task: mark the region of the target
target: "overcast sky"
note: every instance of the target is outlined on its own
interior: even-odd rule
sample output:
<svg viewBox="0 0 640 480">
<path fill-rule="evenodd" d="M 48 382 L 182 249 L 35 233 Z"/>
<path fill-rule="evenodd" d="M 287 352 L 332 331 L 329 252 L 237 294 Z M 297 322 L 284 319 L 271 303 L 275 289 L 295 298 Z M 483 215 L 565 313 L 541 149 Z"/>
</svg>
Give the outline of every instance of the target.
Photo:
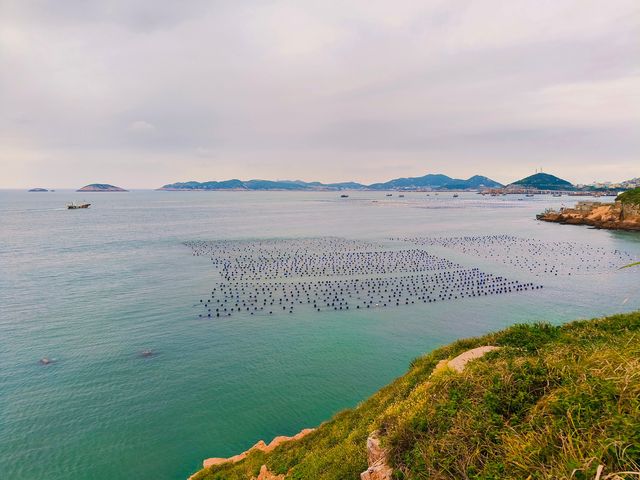
<svg viewBox="0 0 640 480">
<path fill-rule="evenodd" d="M 175 181 L 261 178 L 372 182 L 436 172 L 464 178 L 479 173 L 506 183 L 535 172 L 538 167 L 574 182 L 629 179 L 640 175 L 640 3 L 636 0 L 519 0 L 367 1 L 55 0 L 0 0 L 0 187 L 76 187 L 96 182 L 132 188 L 153 188 Z"/>
</svg>

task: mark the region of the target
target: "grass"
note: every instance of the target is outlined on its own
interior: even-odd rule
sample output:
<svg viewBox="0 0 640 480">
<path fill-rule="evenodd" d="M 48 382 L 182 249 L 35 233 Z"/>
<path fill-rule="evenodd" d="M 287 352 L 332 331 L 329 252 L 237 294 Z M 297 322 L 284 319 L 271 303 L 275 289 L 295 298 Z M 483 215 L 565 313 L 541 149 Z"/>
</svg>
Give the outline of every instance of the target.
<svg viewBox="0 0 640 480">
<path fill-rule="evenodd" d="M 556 326 L 546 324 L 518 325 L 483 337 L 459 341 L 414 360 L 408 372 L 353 409 L 340 412 L 302 440 L 282 445 L 269 454 L 254 452 L 243 461 L 199 471 L 196 480 L 247 479 L 257 475 L 261 465 L 266 464 L 273 473 L 284 473 L 292 479 L 356 480 L 366 467 L 366 438 L 371 431 L 381 429 L 396 479 L 595 479 L 599 464 L 605 466 L 600 479 L 640 478 L 640 474 L 616 472 L 638 472 L 640 467 L 640 312 Z M 468 349 L 489 344 L 504 347 L 470 363 L 462 374 L 447 370 L 431 375 L 438 360 L 454 357 Z"/>
<path fill-rule="evenodd" d="M 640 187 L 638 188 L 632 189 L 624 192 L 618 195 L 616 199 L 617 201 L 621 201 L 623 203 L 630 203 L 640 205 Z"/>
</svg>

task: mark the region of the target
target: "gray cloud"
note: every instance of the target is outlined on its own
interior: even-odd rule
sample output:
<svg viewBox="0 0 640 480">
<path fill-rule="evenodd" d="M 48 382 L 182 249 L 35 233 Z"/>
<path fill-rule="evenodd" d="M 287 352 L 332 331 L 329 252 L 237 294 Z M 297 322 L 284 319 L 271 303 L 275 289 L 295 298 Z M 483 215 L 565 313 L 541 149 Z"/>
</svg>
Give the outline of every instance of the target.
<svg viewBox="0 0 640 480">
<path fill-rule="evenodd" d="M 462 177 L 480 173 L 508 182 L 540 166 L 578 182 L 599 179 L 619 180 L 639 175 L 640 67 L 640 9 L 634 1 L 557 0 L 553 2 L 445 1 L 296 2 L 292 1 L 221 2 L 4 0 L 0 5 L 0 187 L 42 185 L 69 186 L 108 179 L 130 187 L 154 187 L 174 180 L 260 177 L 376 181 L 389 177 L 441 172 Z"/>
</svg>

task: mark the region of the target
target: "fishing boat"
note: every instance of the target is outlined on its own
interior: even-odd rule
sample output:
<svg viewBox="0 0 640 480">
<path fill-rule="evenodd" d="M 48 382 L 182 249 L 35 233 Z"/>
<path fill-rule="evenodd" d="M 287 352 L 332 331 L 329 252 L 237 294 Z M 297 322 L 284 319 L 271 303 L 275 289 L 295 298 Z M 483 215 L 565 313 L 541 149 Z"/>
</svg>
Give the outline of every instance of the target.
<svg viewBox="0 0 640 480">
<path fill-rule="evenodd" d="M 453 197 L 454 198 L 456 198 L 460 196 L 458 194 L 454 194 Z"/>
<path fill-rule="evenodd" d="M 386 194 L 387 197 L 391 197 L 392 195 L 393 194 L 390 193 Z"/>
<path fill-rule="evenodd" d="M 343 194 L 339 196 L 342 198 L 347 198 L 350 196 L 346 194 Z"/>
<path fill-rule="evenodd" d="M 71 204 L 67 204 L 67 209 L 85 209 L 89 208 L 91 204 L 87 203 L 81 204 L 69 203 Z"/>
</svg>

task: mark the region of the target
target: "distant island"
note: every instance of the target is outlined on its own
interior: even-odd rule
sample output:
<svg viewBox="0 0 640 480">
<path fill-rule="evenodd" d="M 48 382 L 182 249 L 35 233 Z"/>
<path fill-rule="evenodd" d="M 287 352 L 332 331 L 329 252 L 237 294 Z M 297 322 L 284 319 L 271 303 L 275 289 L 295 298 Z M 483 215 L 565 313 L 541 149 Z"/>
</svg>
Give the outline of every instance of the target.
<svg viewBox="0 0 640 480">
<path fill-rule="evenodd" d="M 405 191 L 409 192 L 432 191 L 477 191 L 494 194 L 560 194 L 602 196 L 614 196 L 623 191 L 640 187 L 640 177 L 617 183 L 606 182 L 587 185 L 575 185 L 566 180 L 551 174 L 540 172 L 504 185 L 486 176 L 474 175 L 466 179 L 454 178 L 444 174 L 428 174 L 418 177 L 402 177 L 379 183 L 365 184 L 353 181 L 329 183 L 324 183 L 317 181 L 308 182 L 300 180 L 267 180 L 259 179 L 245 180 L 235 179 L 216 181 L 191 181 L 170 183 L 156 189 L 162 191 L 337 191 L 350 190 L 373 191 Z M 96 183 L 87 185 L 77 190 L 79 192 L 127 192 L 128 190 L 113 185 Z M 28 192 L 54 192 L 45 188 L 31 188 Z"/>
<path fill-rule="evenodd" d="M 598 196 L 615 195 L 622 191 L 640 186 L 640 179 L 636 178 L 615 184 L 607 182 L 588 185 L 575 185 L 568 181 L 548 173 L 539 172 L 505 185 L 483 175 L 475 175 L 467 179 L 456 179 L 443 174 L 429 174 L 419 177 L 404 177 L 369 185 L 351 181 L 337 183 L 307 182 L 299 180 L 241 180 L 237 179 L 200 182 L 196 181 L 178 182 L 162 186 L 157 190 L 172 191 L 330 191 L 351 190 L 384 191 L 392 190 L 399 191 L 477 191 L 494 194 L 568 194 Z"/>
<path fill-rule="evenodd" d="M 282 180 L 278 181 L 262 180 L 252 180 L 244 181 L 236 179 L 221 181 L 214 181 L 200 182 L 194 181 L 173 183 L 165 185 L 157 190 L 174 191 L 225 190 L 262 190 L 316 191 L 349 190 L 404 190 L 408 191 L 433 190 L 474 190 L 482 188 L 501 188 L 502 184 L 483 176 L 476 175 L 466 179 L 457 179 L 441 174 L 429 174 L 421 177 L 398 178 L 387 182 L 368 185 L 355 182 L 329 183 L 313 182 L 306 182 L 298 180 Z"/>
<path fill-rule="evenodd" d="M 119 187 L 107 184 L 89 184 L 77 190 L 77 192 L 126 192 L 128 191 Z"/>
<path fill-rule="evenodd" d="M 441 174 L 428 174 L 421 177 L 398 178 L 387 182 L 369 185 L 367 188 L 373 190 L 419 189 L 424 188 L 433 189 L 456 190 L 462 190 L 486 188 L 501 188 L 503 185 L 485 176 L 475 175 L 467 179 L 457 179 Z"/>
<path fill-rule="evenodd" d="M 554 190 L 571 191 L 576 190 L 576 187 L 568 181 L 547 173 L 537 173 L 512 183 L 508 186 L 512 186 L 524 188 L 534 188 L 540 190 Z"/>
<path fill-rule="evenodd" d="M 589 225 L 597 228 L 636 231 L 640 231 L 640 187 L 619 194 L 614 203 L 590 202 L 579 202 L 572 208 L 563 208 L 558 211 L 550 209 L 541 214 L 537 215 L 537 219 L 542 221 L 574 225 Z"/>
</svg>

